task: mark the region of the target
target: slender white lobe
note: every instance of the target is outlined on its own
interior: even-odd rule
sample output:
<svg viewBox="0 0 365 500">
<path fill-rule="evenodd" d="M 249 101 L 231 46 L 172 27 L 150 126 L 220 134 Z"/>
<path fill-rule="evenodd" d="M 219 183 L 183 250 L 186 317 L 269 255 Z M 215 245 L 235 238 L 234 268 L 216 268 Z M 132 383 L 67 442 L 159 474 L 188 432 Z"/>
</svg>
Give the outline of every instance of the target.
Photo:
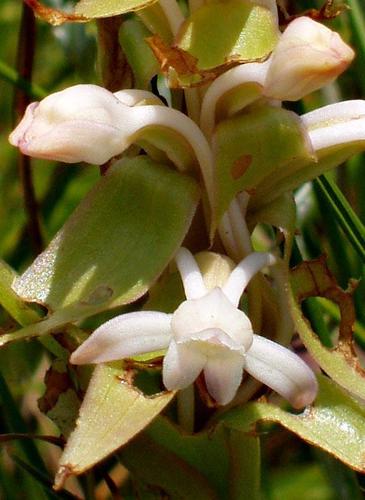
<svg viewBox="0 0 365 500">
<path fill-rule="evenodd" d="M 312 371 L 301 358 L 284 347 L 266 338 L 254 334 L 252 346 L 246 355 L 246 361 L 245 368 L 252 376 L 274 390 L 290 402 L 294 408 L 301 408 L 312 403 L 316 396 L 318 388 L 316 379 Z"/>
<path fill-rule="evenodd" d="M 186 388 L 193 383 L 203 369 L 206 362 L 206 357 L 200 350 L 192 348 L 187 344 L 178 344 L 173 340 L 172 340 L 163 361 L 163 383 L 168 390 L 174 390 Z"/>
<path fill-rule="evenodd" d="M 204 368 L 204 376 L 209 394 L 221 405 L 224 405 L 230 402 L 234 397 L 241 383 L 245 361 L 244 357 L 232 351 L 227 351 L 226 353 L 219 356 L 209 358 Z"/>
<path fill-rule="evenodd" d="M 332 123 L 350 120 L 356 120 L 365 117 L 365 100 L 350 100 L 336 103 L 321 107 L 305 114 L 300 117 L 304 124 L 308 129 L 326 126 Z"/>
<path fill-rule="evenodd" d="M 253 276 L 262 268 L 275 264 L 276 258 L 270 253 L 253 252 L 241 261 L 232 272 L 222 289 L 227 298 L 237 307 L 240 299 L 247 285 Z"/>
<path fill-rule="evenodd" d="M 309 130 L 309 137 L 311 141 L 313 149 L 317 152 L 324 149 L 349 143 L 365 140 L 365 101 L 361 100 L 352 100 L 329 105 L 308 113 L 301 116 L 303 123 Z"/>
<path fill-rule="evenodd" d="M 240 65 L 227 71 L 214 80 L 214 81 L 209 87 L 202 102 L 200 125 L 207 137 L 211 136 L 214 130 L 216 110 L 220 98 L 230 91 L 246 84 L 256 84 L 263 88 L 269 63 L 268 61 L 263 63 L 251 63 Z M 245 105 L 251 104 L 252 100 L 248 100 Z"/>
<path fill-rule="evenodd" d="M 203 278 L 196 261 L 190 251 L 183 247 L 178 252 L 175 259 L 183 284 L 185 293 L 187 299 L 197 299 L 207 294 L 207 289 L 204 283 Z"/>
<path fill-rule="evenodd" d="M 111 361 L 159 350 L 167 348 L 171 339 L 171 315 L 154 311 L 140 311 L 126 314 L 118 316 L 108 321 L 95 330 L 91 335 L 72 355 L 70 359 L 71 363 L 75 364 L 96 363 Z"/>
</svg>

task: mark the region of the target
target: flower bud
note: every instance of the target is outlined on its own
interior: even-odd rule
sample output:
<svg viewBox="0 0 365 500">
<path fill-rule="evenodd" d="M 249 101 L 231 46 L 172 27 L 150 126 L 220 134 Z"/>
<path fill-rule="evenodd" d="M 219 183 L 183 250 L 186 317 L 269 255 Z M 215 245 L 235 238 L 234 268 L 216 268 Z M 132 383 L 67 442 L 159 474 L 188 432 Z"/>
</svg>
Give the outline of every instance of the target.
<svg viewBox="0 0 365 500">
<path fill-rule="evenodd" d="M 36 102 L 29 105 L 23 118 L 16 128 L 9 136 L 9 140 L 12 145 L 19 147 L 23 154 L 39 158 L 50 159 L 70 163 L 74 163 L 83 161 L 94 164 L 103 164 L 112 157 L 120 153 L 128 146 L 126 134 L 128 127 L 128 112 L 129 108 L 110 92 L 100 87 L 93 85 L 77 85 L 46 97 L 41 103 Z"/>
<path fill-rule="evenodd" d="M 264 93 L 268 97 L 277 99 L 294 101 L 330 83 L 346 69 L 354 57 L 354 51 L 343 41 L 339 35 L 321 24 L 306 17 L 300 17 L 291 22 L 286 29 L 273 52 L 265 83 Z"/>
</svg>

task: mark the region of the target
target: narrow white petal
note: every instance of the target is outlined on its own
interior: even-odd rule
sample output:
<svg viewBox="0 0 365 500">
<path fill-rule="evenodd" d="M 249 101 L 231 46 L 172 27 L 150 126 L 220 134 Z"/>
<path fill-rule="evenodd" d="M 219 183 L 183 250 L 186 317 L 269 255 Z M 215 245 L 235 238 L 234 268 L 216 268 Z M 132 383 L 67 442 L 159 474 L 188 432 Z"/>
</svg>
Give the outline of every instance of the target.
<svg viewBox="0 0 365 500">
<path fill-rule="evenodd" d="M 141 311 L 118 316 L 100 326 L 93 333 L 72 355 L 70 359 L 71 363 L 76 364 L 97 363 L 111 361 L 167 348 L 171 338 L 171 315 L 159 312 L 151 311 Z"/>
<path fill-rule="evenodd" d="M 353 119 L 354 120 L 365 117 L 365 100 L 350 100 L 332 104 L 316 109 L 301 116 L 305 126 L 310 129 L 319 127 L 317 126 L 327 126 L 331 123 L 341 122 Z"/>
<path fill-rule="evenodd" d="M 227 404 L 233 399 L 242 380 L 243 370 L 245 362 L 244 357 L 236 353 L 227 353 L 226 355 L 213 357 L 208 360 L 204 368 L 204 376 L 209 394 L 221 405 Z"/>
<path fill-rule="evenodd" d="M 206 294 L 207 294 L 207 289 L 204 283 L 203 278 L 196 261 L 190 251 L 183 247 L 178 252 L 175 258 L 178 269 L 182 279 L 185 292 L 187 299 L 195 299 L 200 298 Z"/>
<path fill-rule="evenodd" d="M 246 84 L 256 83 L 258 87 L 263 87 L 265 80 L 267 71 L 269 64 L 265 62 L 263 63 L 250 63 L 240 65 L 227 71 L 214 80 L 214 81 L 209 87 L 203 99 L 201 113 L 200 122 L 201 128 L 205 133 L 207 137 L 211 136 L 213 132 L 215 124 L 215 118 L 217 106 L 220 98 L 229 92 Z M 246 104 L 252 104 L 249 100 Z"/>
<path fill-rule="evenodd" d="M 312 371 L 300 357 L 282 346 L 270 340 L 260 336 L 254 335 L 253 345 L 246 355 L 246 370 L 255 378 L 274 390 L 290 402 L 294 408 L 301 408 L 312 403 L 316 396 L 318 387 L 316 379 Z"/>
<path fill-rule="evenodd" d="M 227 298 L 237 307 L 241 296 L 251 278 L 261 269 L 266 266 L 274 265 L 277 259 L 270 253 L 253 252 L 241 261 L 232 272 L 222 289 Z"/>
<path fill-rule="evenodd" d="M 178 344 L 173 340 L 172 340 L 163 361 L 163 383 L 168 390 L 173 390 L 184 389 L 193 383 L 203 369 L 206 362 L 206 356 L 190 345 L 186 344 Z"/>
<path fill-rule="evenodd" d="M 305 114 L 301 116 L 301 120 L 308 130 L 313 149 L 317 152 L 331 147 L 359 141 L 362 142 L 365 140 L 365 101 L 361 100 L 353 100 L 333 104 L 326 106 Z"/>
</svg>

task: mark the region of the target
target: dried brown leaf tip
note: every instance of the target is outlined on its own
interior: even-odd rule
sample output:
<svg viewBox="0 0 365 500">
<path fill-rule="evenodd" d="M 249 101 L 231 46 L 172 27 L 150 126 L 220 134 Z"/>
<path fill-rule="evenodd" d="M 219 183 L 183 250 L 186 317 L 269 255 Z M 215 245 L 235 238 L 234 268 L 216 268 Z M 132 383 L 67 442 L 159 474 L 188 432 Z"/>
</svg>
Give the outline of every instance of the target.
<svg viewBox="0 0 365 500">
<path fill-rule="evenodd" d="M 353 331 L 355 320 L 355 312 L 352 295 L 357 286 L 357 282 L 354 280 L 350 281 L 348 289 L 344 290 L 339 286 L 334 276 L 327 265 L 325 255 L 310 261 L 305 261 L 291 270 L 291 282 L 295 296 L 299 302 L 307 298 L 317 296 L 326 298 L 332 301 L 338 305 L 340 311 L 341 317 L 339 328 L 340 337 L 339 338 L 338 350 L 351 350 L 353 353 L 352 346 Z"/>
<path fill-rule="evenodd" d="M 198 69 L 198 59 L 179 47 L 167 45 L 157 34 L 146 39 L 158 62 L 162 71 L 169 80 L 169 86 L 173 88 L 191 87 L 203 84 L 210 80 L 212 80 L 222 73 L 222 70 L 213 69 L 208 71 Z"/>
<path fill-rule="evenodd" d="M 62 436 L 68 436 L 73 428 L 75 420 L 77 416 L 80 403 L 82 398 L 81 394 L 77 394 L 69 371 L 66 363 L 61 360 L 54 360 L 51 366 L 46 373 L 44 382 L 46 387 L 45 393 L 38 401 L 39 409 L 52 420 L 59 428 Z"/>
<path fill-rule="evenodd" d="M 303 16 L 309 17 L 314 20 L 319 22 L 333 19 L 339 16 L 345 11 L 349 9 L 349 6 L 345 4 L 335 4 L 334 0 L 326 0 L 320 9 L 316 9 L 312 8 L 298 14 L 292 15 L 288 14 L 288 13 L 283 5 L 279 4 L 279 8 L 282 15 L 280 21 L 280 25 L 285 26 L 292 21 L 297 18 Z"/>
<path fill-rule="evenodd" d="M 87 17 L 80 15 L 69 13 L 56 9 L 47 6 L 43 4 L 37 0 L 23 0 L 33 11 L 36 16 L 54 26 L 58 26 L 64 23 L 71 22 L 86 22 L 90 20 Z"/>
</svg>

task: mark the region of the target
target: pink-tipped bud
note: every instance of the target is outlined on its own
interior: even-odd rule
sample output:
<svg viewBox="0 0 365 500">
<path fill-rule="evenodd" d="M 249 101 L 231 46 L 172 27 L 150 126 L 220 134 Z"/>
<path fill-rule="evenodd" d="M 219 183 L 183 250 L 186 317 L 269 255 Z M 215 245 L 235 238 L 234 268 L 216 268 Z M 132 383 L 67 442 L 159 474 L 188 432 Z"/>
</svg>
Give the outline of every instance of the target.
<svg viewBox="0 0 365 500">
<path fill-rule="evenodd" d="M 354 58 L 354 52 L 341 38 L 338 33 L 332 31 L 321 24 L 307 17 L 300 17 L 290 23 L 283 34 L 271 57 L 271 61 L 266 78 L 264 91 L 266 96 L 274 99 L 295 101 L 331 82 L 345 70 Z"/>
<path fill-rule="evenodd" d="M 39 103 L 33 103 L 29 105 L 22 120 L 10 135 L 9 140 L 12 145 L 19 147 L 23 154 L 39 158 L 49 159 L 69 163 L 74 163 L 83 161 L 94 164 L 103 164 L 112 157 L 122 152 L 126 145 L 126 131 L 128 127 L 128 112 L 130 108 L 122 103 L 110 92 L 100 87 L 93 85 L 76 85 L 47 97 Z"/>
</svg>

